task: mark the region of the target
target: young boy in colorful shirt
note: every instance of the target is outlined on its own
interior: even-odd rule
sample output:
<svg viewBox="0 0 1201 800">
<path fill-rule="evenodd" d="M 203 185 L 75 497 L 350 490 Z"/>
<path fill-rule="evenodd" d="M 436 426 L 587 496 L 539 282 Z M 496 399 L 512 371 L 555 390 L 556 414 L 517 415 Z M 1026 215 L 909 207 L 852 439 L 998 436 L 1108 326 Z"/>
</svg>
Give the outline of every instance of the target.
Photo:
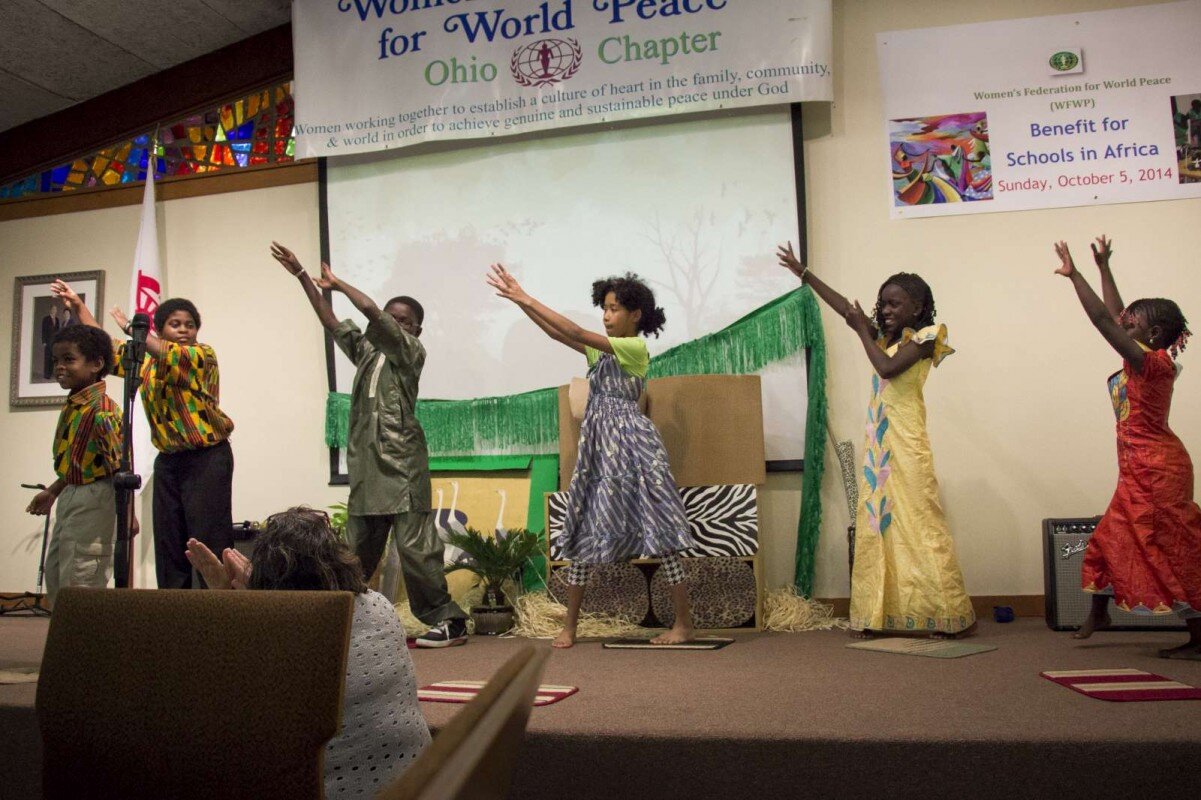
<svg viewBox="0 0 1201 800">
<path fill-rule="evenodd" d="M 48 515 L 57 501 L 56 518 L 45 561 L 45 580 L 48 600 L 52 603 L 61 587 L 69 586 L 105 587 L 112 575 L 116 517 L 115 491 L 111 478 L 119 468 L 121 448 L 121 413 L 117 404 L 106 395 L 104 377 L 112 368 L 113 347 L 110 337 L 103 330 L 77 325 L 59 330 L 52 342 L 53 377 L 70 393 L 59 416 L 52 451 L 57 480 L 33 499 L 27 508 L 28 514 Z"/>
</svg>

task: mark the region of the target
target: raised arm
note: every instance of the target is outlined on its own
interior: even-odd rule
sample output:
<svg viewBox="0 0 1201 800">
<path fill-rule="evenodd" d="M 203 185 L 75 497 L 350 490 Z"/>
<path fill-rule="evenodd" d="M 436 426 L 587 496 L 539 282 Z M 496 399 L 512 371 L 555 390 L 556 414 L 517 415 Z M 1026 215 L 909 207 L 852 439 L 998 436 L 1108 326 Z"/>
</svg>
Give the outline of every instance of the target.
<svg viewBox="0 0 1201 800">
<path fill-rule="evenodd" d="M 146 351 L 156 358 L 162 354 L 164 347 L 163 341 L 152 331 L 148 333 L 146 340 Z M 110 317 L 116 322 L 118 326 L 125 335 L 131 334 L 129 328 L 130 320 L 119 306 L 114 306 L 110 311 Z"/>
<path fill-rule="evenodd" d="M 50 287 L 51 293 L 63 300 L 71 309 L 80 323 L 85 325 L 103 330 L 103 326 L 99 323 L 78 295 L 68 284 L 61 280 L 55 280 Z M 129 335 L 128 325 L 129 321 L 119 307 L 115 307 L 110 311 L 110 315 L 124 334 Z M 161 342 L 153 333 L 148 333 L 146 347 L 148 352 L 157 357 L 161 352 L 162 347 Z M 115 375 L 123 375 L 121 364 L 115 366 Z"/>
<path fill-rule="evenodd" d="M 491 273 L 486 276 L 487 283 L 495 289 L 498 296 L 508 299 L 515 303 L 551 337 L 580 352 L 585 347 L 591 347 L 600 351 L 613 353 L 612 346 L 607 336 L 586 330 L 568 318 L 551 309 L 533 298 L 525 292 L 514 277 L 501 264 L 493 264 Z"/>
<path fill-rule="evenodd" d="M 1076 269 L 1066 242 L 1061 241 L 1055 244 L 1054 248 L 1061 261 L 1061 266 L 1054 272 L 1069 278 L 1090 321 L 1115 350 L 1134 367 L 1137 372 L 1142 372 L 1144 361 L 1144 351 L 1140 346 L 1119 324 L 1105 303 Z"/>
<path fill-rule="evenodd" d="M 81 323 L 88 326 L 102 329 L 102 327 L 81 299 L 68 284 L 60 279 L 57 279 L 50 284 L 50 292 L 69 306 L 72 312 Z"/>
<path fill-rule="evenodd" d="M 370 297 L 348 283 L 336 277 L 328 264 L 323 262 L 321 266 L 321 276 L 316 282 L 318 288 L 338 291 L 345 295 L 350 301 L 367 319 L 369 323 L 375 322 L 379 319 L 383 312 Z"/>
<path fill-rule="evenodd" d="M 60 280 L 56 280 L 51 285 L 50 289 L 53 294 L 61 299 L 71 307 L 72 311 L 82 324 L 97 328 L 103 329 L 102 325 L 98 322 L 87 307 L 69 285 Z M 110 315 L 124 334 L 129 335 L 129 319 L 119 307 L 115 306 L 110 310 Z M 162 341 L 152 332 L 147 335 L 146 347 L 147 351 L 156 357 L 162 353 Z"/>
<path fill-rule="evenodd" d="M 1091 246 L 1095 262 L 1100 272 L 1103 302 L 1112 316 L 1117 320 L 1125 307 L 1121 298 L 1110 268 L 1110 259 L 1113 253 L 1112 246 L 1112 241 L 1103 234 Z"/>
<path fill-rule="evenodd" d="M 802 283 L 811 287 L 818 297 L 828 304 L 835 313 L 845 318 L 851 307 L 850 302 L 843 296 L 823 282 L 810 270 L 802 264 L 793 252 L 790 242 L 778 248 L 777 255 L 780 265 L 788 269 L 800 279 Z"/>
<path fill-rule="evenodd" d="M 292 251 L 273 240 L 271 248 L 271 254 L 292 276 L 296 277 L 322 325 L 326 330 L 333 331 L 339 323 L 330 303 L 308 274 Z"/>
<path fill-rule="evenodd" d="M 584 345 L 568 339 L 557 331 L 554 327 L 537 315 L 532 308 L 523 307 L 522 309 L 529 319 L 531 320 L 549 336 L 553 339 L 581 353 L 584 353 Z"/>
<path fill-rule="evenodd" d="M 862 309 L 859 303 L 856 301 L 850 305 L 845 317 L 847 324 L 858 334 L 867 356 L 873 368 L 881 378 L 891 379 L 901 374 L 923 358 L 933 358 L 935 350 L 935 342 L 931 341 L 919 344 L 911 341 L 901 345 L 893 355 L 889 355 L 876 341 L 876 329 Z"/>
</svg>

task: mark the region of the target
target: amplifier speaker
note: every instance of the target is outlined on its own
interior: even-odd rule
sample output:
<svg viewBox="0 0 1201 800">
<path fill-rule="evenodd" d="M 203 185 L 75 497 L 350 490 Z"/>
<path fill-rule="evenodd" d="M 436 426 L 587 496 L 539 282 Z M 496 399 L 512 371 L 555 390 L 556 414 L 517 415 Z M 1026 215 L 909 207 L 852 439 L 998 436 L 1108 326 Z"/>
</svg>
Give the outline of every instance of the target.
<svg viewBox="0 0 1201 800">
<path fill-rule="evenodd" d="M 1077 630 L 1088 616 L 1092 595 L 1081 590 L 1081 575 L 1085 548 L 1101 517 L 1082 519 L 1047 519 L 1043 520 L 1046 621 L 1049 627 L 1057 631 Z M 1113 624 L 1108 630 L 1186 630 L 1183 621 L 1175 614 L 1142 615 L 1123 611 L 1111 604 L 1109 613 Z"/>
</svg>

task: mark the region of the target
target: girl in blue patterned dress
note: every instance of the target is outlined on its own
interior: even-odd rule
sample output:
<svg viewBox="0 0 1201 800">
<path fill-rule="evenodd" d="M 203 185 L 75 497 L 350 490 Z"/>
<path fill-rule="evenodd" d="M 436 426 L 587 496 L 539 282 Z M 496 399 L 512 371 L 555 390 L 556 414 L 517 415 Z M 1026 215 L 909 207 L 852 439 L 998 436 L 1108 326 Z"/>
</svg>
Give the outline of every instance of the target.
<svg viewBox="0 0 1201 800">
<path fill-rule="evenodd" d="M 655 306 L 653 292 L 633 274 L 596 281 L 592 288 L 593 304 L 603 309 L 604 335 L 588 331 L 529 296 L 503 266 L 496 264 L 487 280 L 500 296 L 512 301 L 550 337 L 585 355 L 589 368 L 589 396 L 580 434 L 578 456 L 570 487 L 562 540 L 564 556 L 572 562 L 568 572 L 568 596 L 566 625 L 553 644 L 560 648 L 572 647 L 590 565 L 612 563 L 642 556 L 658 556 L 671 590 L 675 617 L 672 629 L 650 641 L 659 645 L 689 641 L 693 634 L 688 592 L 679 552 L 695 547 L 660 434 L 637 404 L 645 384 L 649 355 L 643 335 L 658 334 L 666 320 L 662 309 Z"/>
</svg>

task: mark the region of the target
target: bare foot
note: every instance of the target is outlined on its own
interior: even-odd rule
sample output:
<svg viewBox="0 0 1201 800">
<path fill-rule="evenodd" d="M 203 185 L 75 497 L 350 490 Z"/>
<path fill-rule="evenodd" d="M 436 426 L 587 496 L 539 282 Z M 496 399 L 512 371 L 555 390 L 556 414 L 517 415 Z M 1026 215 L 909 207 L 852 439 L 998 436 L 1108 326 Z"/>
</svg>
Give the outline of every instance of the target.
<svg viewBox="0 0 1201 800">
<path fill-rule="evenodd" d="M 1159 651 L 1159 657 L 1169 659 L 1190 660 L 1201 661 L 1201 642 L 1196 642 L 1191 640 L 1183 645 L 1174 648 L 1164 649 Z"/>
<path fill-rule="evenodd" d="M 552 643 L 552 647 L 559 649 L 565 649 L 570 648 L 574 645 L 576 633 L 574 629 L 570 629 L 565 627 L 557 636 Z"/>
<path fill-rule="evenodd" d="M 849 638 L 863 640 L 875 638 L 875 634 L 872 630 L 864 629 L 862 630 L 849 630 Z"/>
<path fill-rule="evenodd" d="M 1079 630 L 1075 632 L 1071 635 L 1073 639 L 1081 640 L 1088 639 L 1094 632 L 1107 629 L 1111 624 L 1111 619 L 1107 611 L 1103 613 L 1099 615 L 1090 613 Z"/>
<path fill-rule="evenodd" d="M 965 638 L 973 635 L 976 631 L 979 623 L 974 621 L 971 625 L 961 631 L 955 632 L 936 632 L 931 634 L 931 638 L 951 640 Z"/>
<path fill-rule="evenodd" d="M 686 626 L 676 625 L 665 633 L 655 637 L 649 641 L 653 644 L 659 645 L 668 644 L 679 644 L 691 641 L 694 637 L 694 632 L 692 626 Z"/>
</svg>

